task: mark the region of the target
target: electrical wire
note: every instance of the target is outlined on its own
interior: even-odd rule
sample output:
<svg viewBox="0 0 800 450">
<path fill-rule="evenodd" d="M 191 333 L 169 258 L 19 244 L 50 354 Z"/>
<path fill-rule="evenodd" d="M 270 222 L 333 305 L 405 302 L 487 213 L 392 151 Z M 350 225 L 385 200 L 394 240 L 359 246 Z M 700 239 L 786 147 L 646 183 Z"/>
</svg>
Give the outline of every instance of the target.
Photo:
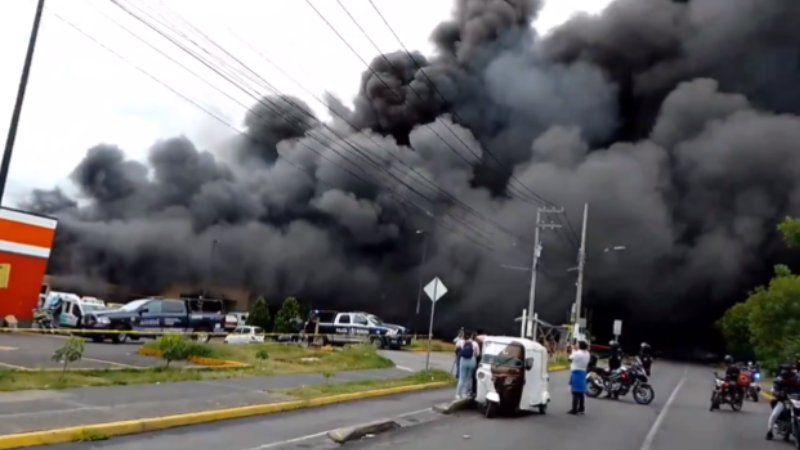
<svg viewBox="0 0 800 450">
<path fill-rule="evenodd" d="M 85 37 L 126 63 L 130 65 L 146 76 L 182 99 L 205 113 L 220 123 L 246 138 L 254 142 L 263 144 L 264 143 L 239 130 L 234 126 L 212 112 L 207 108 L 177 90 L 126 58 L 83 30 L 78 26 L 53 11 L 48 12 L 66 24 Z M 473 244 L 491 252 L 496 252 L 496 249 L 474 239 L 470 236 L 465 234 L 453 226 L 436 217 L 431 217 L 443 228 L 461 235 Z M 318 178 L 314 172 L 307 168 L 299 165 L 287 158 L 283 158 L 280 160 L 302 171 L 307 172 L 310 176 L 331 189 L 335 189 L 333 186 Z M 358 175 L 350 173 L 350 175 L 359 178 Z M 366 182 L 366 180 L 361 179 L 361 181 Z"/>
<path fill-rule="evenodd" d="M 208 62 L 203 60 L 196 54 L 151 24 L 146 22 L 143 18 L 115 0 L 110 0 L 116 5 L 120 7 L 128 13 L 138 20 L 142 21 L 154 31 L 160 34 L 160 35 L 191 55 L 231 83 L 236 84 L 233 80 L 221 73 L 218 67 L 212 67 Z M 355 152 L 397 181 L 409 190 L 421 197 L 432 203 L 434 202 L 425 196 L 414 188 L 406 183 L 394 174 L 381 167 L 365 153 L 334 130 L 329 127 L 324 126 L 331 132 L 346 143 L 350 145 Z M 501 225 L 486 216 L 481 214 L 454 197 L 448 192 L 442 191 L 448 196 L 457 203 L 469 213 L 481 220 L 489 222 L 502 231 L 507 234 L 518 240 L 524 241 L 526 239 L 520 237 Z M 201 31 L 193 27 L 193 25 L 185 23 L 207 41 L 225 53 L 250 72 L 256 77 L 259 76 L 254 73 L 241 62 L 223 48 L 218 45 Z M 469 227 L 477 234 L 486 233 L 465 221 L 463 216 L 459 218 L 465 226 Z M 265 80 L 261 80 L 268 85 L 270 90 L 280 95 L 280 92 Z M 298 106 L 292 102 L 291 103 L 300 111 L 306 114 L 313 118 L 304 108 Z M 429 181 L 407 164 L 404 164 L 421 178 Z M 182 32 L 178 32 L 196 45 L 198 45 L 196 41 L 190 38 Z M 388 154 L 402 162 L 403 161 L 387 150 Z M 166 24 L 161 20 L 161 26 L 169 27 L 173 24 Z M 257 100 L 257 95 L 250 94 Z M 375 142 L 371 137 L 367 135 L 369 139 Z M 431 182 L 438 190 L 440 188 Z M 340 154 L 341 158 L 346 158 L 345 156 Z M 156 19 L 151 16 L 147 15 L 152 19 Z M 205 52 L 210 55 L 207 49 Z M 273 63 L 273 66 L 280 67 Z M 174 24 L 172 28 L 174 31 Z M 323 101 L 318 98 L 319 101 Z"/>
<path fill-rule="evenodd" d="M 373 9 L 380 18 L 399 44 L 417 67 L 419 71 L 427 81 L 432 90 L 440 96 L 442 100 L 448 104 L 452 104 L 439 90 L 434 82 L 429 77 L 423 68 L 412 55 L 393 28 L 374 3 L 373 0 L 368 0 Z M 547 206 L 558 206 L 536 193 L 521 182 L 513 173 L 513 171 L 509 170 L 501 174 L 508 176 L 510 180 L 519 184 L 522 188 Z M 577 245 L 573 239 L 578 237 L 567 215 L 565 215 L 571 235 L 566 236 L 572 244 Z M 499 159 L 494 155 L 488 147 L 484 147 L 485 152 L 498 164 L 498 168 L 502 170 L 503 166 Z M 451 112 L 456 119 L 462 123 L 468 123 L 459 117 L 454 107 Z M 448 127 L 448 130 L 458 139 L 457 135 L 453 130 Z M 556 216 L 556 220 L 563 225 L 559 216 Z M 337 0 L 337 1 L 344 9 L 344 6 Z M 362 33 L 366 34 L 360 26 Z M 305 1 L 310 4 L 310 0 Z"/>
</svg>

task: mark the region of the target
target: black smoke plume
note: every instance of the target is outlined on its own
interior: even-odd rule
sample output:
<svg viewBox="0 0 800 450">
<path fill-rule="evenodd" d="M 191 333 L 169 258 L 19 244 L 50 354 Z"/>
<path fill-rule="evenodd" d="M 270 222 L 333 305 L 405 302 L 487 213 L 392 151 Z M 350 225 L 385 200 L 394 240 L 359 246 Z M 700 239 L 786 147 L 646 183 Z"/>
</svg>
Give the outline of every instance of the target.
<svg viewBox="0 0 800 450">
<path fill-rule="evenodd" d="M 260 99 L 246 117 L 247 135 L 209 153 L 181 136 L 155 143 L 146 164 L 128 160 L 121 149 L 104 143 L 92 148 L 71 175 L 82 196 L 76 202 L 59 191 L 33 193 L 27 208 L 61 218 L 51 272 L 122 284 L 153 292 L 175 283 L 242 286 L 276 299 L 291 293 L 320 306 L 367 309 L 413 325 L 423 242 L 428 242 L 427 261 L 421 269 L 425 282 L 437 274 L 451 290 L 442 302 L 437 322 L 443 330 L 465 325 L 505 331 L 527 302 L 528 274 L 500 269 L 499 264 L 528 265 L 536 212 L 527 189 L 566 209 L 571 226 L 544 232 L 543 268 L 537 291 L 537 310 L 546 321 L 564 323 L 574 296 L 575 231 L 579 231 L 583 203 L 589 202 L 586 301 L 601 337 L 615 318 L 624 319 L 626 340 L 660 331 L 664 342 L 690 343 L 701 338 L 715 317 L 768 275 L 768 265 L 785 256 L 774 229 L 780 217 L 800 213 L 800 17 L 798 0 L 618 0 L 597 16 L 579 15 L 544 37 L 532 30 L 542 2 L 530 0 L 456 0 L 452 18 L 433 30 L 434 55 L 399 52 L 376 57 L 363 76 L 352 112 L 332 98 L 329 107 L 338 117 L 328 125 L 314 118 L 301 100 L 285 97 Z M 610 245 L 626 245 L 625 252 L 602 253 Z"/>
</svg>

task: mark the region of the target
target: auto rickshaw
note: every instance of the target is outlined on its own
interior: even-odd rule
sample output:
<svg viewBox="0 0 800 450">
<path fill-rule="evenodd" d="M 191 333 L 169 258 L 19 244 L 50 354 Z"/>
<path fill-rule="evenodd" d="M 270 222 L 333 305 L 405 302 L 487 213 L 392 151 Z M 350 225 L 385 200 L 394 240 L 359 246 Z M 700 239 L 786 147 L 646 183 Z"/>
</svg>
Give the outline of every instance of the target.
<svg viewBox="0 0 800 450">
<path fill-rule="evenodd" d="M 546 414 L 550 398 L 549 390 L 548 355 L 546 348 L 537 342 L 525 338 L 498 336 L 487 336 L 483 341 L 481 359 L 477 369 L 477 390 L 476 401 L 484 410 L 487 418 L 491 418 L 499 412 L 537 411 L 541 414 Z"/>
</svg>

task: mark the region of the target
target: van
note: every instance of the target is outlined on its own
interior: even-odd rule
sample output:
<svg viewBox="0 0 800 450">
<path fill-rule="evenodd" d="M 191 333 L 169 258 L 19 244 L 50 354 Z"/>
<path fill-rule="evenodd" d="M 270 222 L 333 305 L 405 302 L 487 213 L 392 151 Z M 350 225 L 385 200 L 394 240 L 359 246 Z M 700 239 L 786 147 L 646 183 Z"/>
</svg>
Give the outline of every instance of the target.
<svg viewBox="0 0 800 450">
<path fill-rule="evenodd" d="M 56 322 L 59 327 L 76 328 L 82 328 L 82 318 L 88 313 L 92 313 L 107 310 L 105 304 L 100 300 L 89 297 L 85 297 L 81 298 L 74 294 L 61 295 L 60 304 L 56 306 L 57 312 L 54 316 Z"/>
</svg>

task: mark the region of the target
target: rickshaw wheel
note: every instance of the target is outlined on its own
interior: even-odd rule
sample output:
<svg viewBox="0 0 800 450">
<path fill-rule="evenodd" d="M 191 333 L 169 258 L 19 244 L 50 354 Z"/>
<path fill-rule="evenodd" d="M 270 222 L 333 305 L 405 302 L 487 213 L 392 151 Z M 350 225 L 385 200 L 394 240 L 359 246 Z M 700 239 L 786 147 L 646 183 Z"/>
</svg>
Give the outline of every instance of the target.
<svg viewBox="0 0 800 450">
<path fill-rule="evenodd" d="M 487 402 L 485 409 L 485 417 L 490 419 L 494 417 L 495 417 L 496 413 L 497 406 L 492 402 Z"/>
</svg>

